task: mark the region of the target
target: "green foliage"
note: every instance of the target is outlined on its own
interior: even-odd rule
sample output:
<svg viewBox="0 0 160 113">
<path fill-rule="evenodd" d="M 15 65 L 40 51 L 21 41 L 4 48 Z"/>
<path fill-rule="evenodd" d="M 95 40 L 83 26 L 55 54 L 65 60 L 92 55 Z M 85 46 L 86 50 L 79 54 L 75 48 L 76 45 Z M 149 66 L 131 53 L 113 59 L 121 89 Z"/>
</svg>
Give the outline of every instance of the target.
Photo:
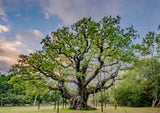
<svg viewBox="0 0 160 113">
<path fill-rule="evenodd" d="M 123 105 L 138 107 L 150 106 L 152 105 L 152 101 L 154 89 L 155 87 L 159 87 L 159 84 L 155 84 L 155 82 L 153 81 L 157 80 L 157 76 L 159 79 L 159 70 L 158 70 L 160 66 L 160 62 L 157 60 L 156 59 L 157 64 L 157 68 L 156 68 L 158 75 L 157 74 L 154 78 L 151 73 L 152 66 L 151 61 L 153 60 L 146 58 L 148 59 L 142 59 L 133 64 L 133 65 L 130 70 L 124 72 L 123 75 L 127 75 L 127 78 L 123 79 L 125 80 L 119 81 L 118 80 L 116 88 L 117 96 L 117 100 L 118 104 Z"/>
<path fill-rule="evenodd" d="M 11 85 L 7 82 L 10 80 L 11 76 L 1 75 L 0 76 L 0 94 L 3 93 L 4 93 L 10 89 L 11 87 L 12 89 L 12 85 Z"/>
<path fill-rule="evenodd" d="M 14 87 L 17 91 L 22 90 L 25 92 L 25 97 L 30 100 L 30 96 L 41 97 L 48 90 L 44 90 L 49 86 L 51 90 L 56 87 L 60 90 L 64 97 L 70 99 L 75 96 L 78 95 L 82 97 L 82 100 L 87 101 L 88 95 L 92 94 L 94 90 L 98 92 L 100 88 L 104 86 L 110 79 L 113 79 L 117 76 L 121 66 L 123 67 L 127 66 L 137 59 L 137 57 L 135 53 L 135 49 L 137 49 L 138 45 L 133 44 L 133 40 L 139 37 L 133 27 L 133 26 L 123 29 L 120 26 L 120 17 L 118 16 L 114 18 L 110 16 L 111 17 L 104 17 L 101 21 L 97 22 L 87 17 L 80 20 L 69 27 L 64 27 L 52 32 L 51 36 L 47 36 L 42 40 L 43 50 L 37 51 L 28 55 L 20 55 L 18 60 L 18 64 L 16 64 L 12 67 L 11 72 L 16 75 L 17 79 L 13 78 L 11 81 Z M 98 78 L 100 70 L 106 65 L 108 73 L 108 79 L 102 78 L 105 80 L 102 80 L 93 87 L 89 93 L 89 86 L 92 81 Z M 74 94 L 70 92 L 68 83 L 72 83 L 76 84 L 77 88 Z M 53 85 L 49 84 L 48 85 L 48 81 L 53 81 Z M 85 95 L 80 93 L 86 92 Z M 94 69 L 91 72 L 90 69 Z M 56 85 L 55 84 L 60 84 Z"/>
<path fill-rule="evenodd" d="M 17 95 L 15 91 L 14 93 L 13 86 L 13 85 L 9 83 L 9 80 L 13 77 L 15 76 L 12 75 L 1 75 L 0 78 L 0 103 L 5 104 L 20 104 L 18 105 L 23 104 L 27 101 L 25 100 L 23 95 Z"/>
<path fill-rule="evenodd" d="M 69 99 L 73 96 L 80 95 L 83 99 L 87 96 L 83 94 L 79 94 L 80 90 L 84 89 L 86 94 L 93 94 L 93 92 L 88 90 L 89 88 L 97 93 L 98 100 L 98 101 L 113 104 L 116 98 L 118 104 L 122 105 L 138 107 L 156 105 L 160 100 L 160 52 L 160 35 L 156 32 L 149 32 L 143 40 L 141 45 L 137 44 L 136 46 L 132 41 L 139 37 L 139 36 L 132 26 L 123 30 L 120 26 L 120 17 L 113 18 L 111 17 L 104 17 L 101 21 L 97 22 L 89 18 L 84 18 L 75 23 L 70 27 L 64 27 L 52 32 L 51 36 L 47 36 L 42 40 L 43 50 L 37 51 L 28 55 L 20 55 L 17 64 L 13 65 L 10 71 L 12 74 L 7 76 L 3 75 L 0 76 L 0 102 L 4 104 L 12 103 L 13 104 L 17 104 L 32 103 L 38 100 L 38 103 L 50 103 L 56 101 L 55 92 L 48 90 L 56 88 L 61 91 L 60 98 L 60 102 L 62 102 L 62 96 L 63 96 Z M 125 76 L 127 77 L 121 81 L 116 81 L 116 97 L 114 97 L 114 88 L 112 87 L 104 93 L 102 101 L 100 100 L 100 96 L 97 92 L 100 91 L 100 88 L 109 84 L 111 79 L 115 80 L 121 67 L 124 68 L 120 74 L 122 77 Z M 99 80 L 100 71 L 105 65 L 109 65 L 106 70 L 108 81 L 104 74 L 103 80 Z M 140 50 L 141 55 L 149 58 L 142 58 L 138 60 L 137 54 L 137 50 Z M 68 87 L 72 81 L 78 87 Z M 87 106 L 87 110 L 92 110 L 92 107 Z M 98 83 L 93 82 L 91 81 L 97 79 L 98 79 Z M 115 75 L 114 70 L 118 70 Z M 158 30 L 160 29 L 159 25 Z"/>
<path fill-rule="evenodd" d="M 160 34 L 159 34 L 155 32 L 150 32 L 145 36 L 147 37 L 143 38 L 143 41 L 141 47 L 141 52 L 143 56 L 148 55 L 152 55 L 152 57 L 158 55 L 160 52 Z"/>
<path fill-rule="evenodd" d="M 2 75 L 1 77 L 0 75 L 0 80 L 1 80 L 0 84 L 1 88 L 0 99 L 0 103 L 2 103 L 2 105 L 7 104 L 17 105 L 21 105 L 24 104 L 29 103 L 29 104 L 34 102 L 35 101 L 35 97 L 40 103 L 50 103 L 54 102 L 56 98 L 55 97 L 55 93 L 51 91 L 49 93 L 48 87 L 46 87 L 46 81 L 38 75 L 30 76 L 31 77 L 23 76 L 18 75 L 20 76 L 7 75 L 9 76 Z M 51 80 L 50 83 L 51 84 L 52 84 Z M 61 99 L 62 98 L 63 97 L 60 96 Z M 61 100 L 62 103 L 62 99 Z"/>
<path fill-rule="evenodd" d="M 89 59 L 93 59 L 99 57 L 99 55 L 103 58 L 103 61 L 107 62 L 107 63 L 115 61 L 116 59 L 120 61 L 127 62 L 132 62 L 132 61 L 135 57 L 133 53 L 132 53 L 134 46 L 131 41 L 137 37 L 136 32 L 133 28 L 133 26 L 130 27 L 125 30 L 120 28 L 119 24 L 120 22 L 120 17 L 117 16 L 117 18 L 108 17 L 104 17 L 101 22 L 96 22 L 94 21 L 90 18 L 84 18 L 71 26 L 73 32 L 70 32 L 69 28 L 67 27 L 63 27 L 62 29 L 58 29 L 56 32 L 52 32 L 52 37 L 47 36 L 46 38 L 42 40 L 43 47 L 45 52 L 45 55 L 40 55 L 47 60 L 44 60 L 43 58 L 42 69 L 44 71 L 48 69 L 51 71 L 51 74 L 56 74 L 52 71 L 56 68 L 62 69 L 61 65 L 60 64 L 65 60 L 57 60 L 57 57 L 61 57 L 58 55 L 64 55 L 64 58 L 69 62 L 66 64 L 70 65 L 71 61 L 71 57 L 75 55 L 76 56 L 80 58 L 78 59 L 82 59 L 80 66 L 89 65 L 96 65 L 94 61 L 93 62 L 89 62 L 88 63 Z M 72 69 L 72 73 L 59 72 L 64 76 L 65 75 L 73 75 L 73 72 L 77 73 L 73 76 L 86 76 L 81 73 L 77 72 L 72 68 L 70 68 L 70 70 Z M 100 49 L 99 49 L 101 45 L 105 47 L 102 48 L 104 49 L 103 53 L 99 54 L 96 53 L 100 53 Z M 36 63 L 41 62 L 33 56 L 38 53 L 36 53 L 30 57 L 34 58 L 33 59 L 37 60 Z M 34 65 L 34 62 L 31 63 Z"/>
<path fill-rule="evenodd" d="M 138 37 L 138 36 L 132 26 L 125 29 L 121 29 L 119 25 L 120 21 L 120 17 L 118 15 L 116 18 L 108 17 L 104 17 L 101 21 L 97 22 L 89 18 L 84 18 L 75 23 L 71 27 L 71 31 L 68 27 L 64 27 L 56 31 L 52 32 L 52 36 L 46 36 L 46 38 L 42 40 L 43 47 L 43 51 L 38 51 L 29 55 L 21 55 L 18 62 L 23 65 L 14 66 L 15 70 L 16 70 L 21 74 L 30 74 L 30 72 L 36 73 L 36 72 L 51 78 L 56 81 L 65 81 L 65 79 L 70 77 L 74 79 L 81 78 L 79 77 L 87 78 L 88 74 L 86 70 L 89 67 L 94 67 L 98 68 L 102 65 L 117 62 L 119 63 L 117 65 L 134 62 L 133 61 L 136 57 L 134 53 L 135 45 L 131 42 Z M 24 70 L 29 70 L 25 73 Z"/>
<path fill-rule="evenodd" d="M 49 90 L 45 87 L 47 87 L 46 84 L 47 86 L 47 82 L 41 75 L 37 74 L 35 75 L 21 75 L 12 77 L 10 81 L 8 82 L 11 84 L 13 84 L 14 90 L 24 94 L 25 95 L 24 98 L 29 101 L 31 102 L 33 101 L 33 97 L 38 98 L 39 95 L 41 95 L 41 96 L 47 92 Z"/>
<path fill-rule="evenodd" d="M 6 92 L 8 93 L 2 94 L 0 95 L 0 99 L 1 101 L 0 102 L 4 104 L 7 104 L 18 105 L 26 103 L 26 100 L 25 100 L 23 95 L 17 95 L 13 93 L 13 94 L 10 92 Z"/>
</svg>

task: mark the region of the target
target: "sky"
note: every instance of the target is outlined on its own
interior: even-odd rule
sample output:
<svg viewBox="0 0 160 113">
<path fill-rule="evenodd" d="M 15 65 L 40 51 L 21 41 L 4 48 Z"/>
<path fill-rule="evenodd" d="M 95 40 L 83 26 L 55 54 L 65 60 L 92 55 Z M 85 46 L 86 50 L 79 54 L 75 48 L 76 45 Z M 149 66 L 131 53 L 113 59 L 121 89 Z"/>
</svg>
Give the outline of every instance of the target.
<svg viewBox="0 0 160 113">
<path fill-rule="evenodd" d="M 58 28 L 62 28 L 62 26 L 69 26 L 76 22 L 84 17 L 92 17 L 94 20 L 99 21 L 105 16 L 109 16 L 116 17 L 118 14 L 121 18 L 120 24 L 123 29 L 132 25 L 133 25 L 135 30 L 137 30 L 140 35 L 140 42 L 147 32 L 152 31 L 157 31 L 158 26 L 160 23 L 160 0 L 0 0 L 0 73 L 6 73 L 10 68 L 10 66 L 16 63 L 17 59 L 20 54 L 28 54 L 42 48 L 41 41 L 46 35 L 50 35 L 51 32 L 57 30 Z"/>
</svg>

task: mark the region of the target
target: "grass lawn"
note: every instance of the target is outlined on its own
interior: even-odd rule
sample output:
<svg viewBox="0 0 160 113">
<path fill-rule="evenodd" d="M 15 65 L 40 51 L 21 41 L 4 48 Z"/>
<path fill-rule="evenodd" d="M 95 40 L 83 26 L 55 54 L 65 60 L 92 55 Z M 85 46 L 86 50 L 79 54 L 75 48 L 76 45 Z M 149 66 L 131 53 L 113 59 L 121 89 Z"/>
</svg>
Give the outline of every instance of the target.
<svg viewBox="0 0 160 113">
<path fill-rule="evenodd" d="M 0 113 L 56 113 L 56 110 L 52 109 L 55 107 L 53 106 L 42 106 L 39 111 L 38 108 L 35 106 L 31 106 L 33 107 L 0 107 Z M 105 108 L 104 109 L 104 113 L 160 113 L 160 108 L 150 108 L 152 107 L 139 108 L 123 107 L 118 107 L 116 111 L 114 108 L 115 107 L 107 107 Z M 100 108 L 99 106 L 98 110 L 88 111 L 75 111 L 68 109 L 62 109 L 61 107 L 60 112 L 61 113 L 100 113 Z"/>
</svg>

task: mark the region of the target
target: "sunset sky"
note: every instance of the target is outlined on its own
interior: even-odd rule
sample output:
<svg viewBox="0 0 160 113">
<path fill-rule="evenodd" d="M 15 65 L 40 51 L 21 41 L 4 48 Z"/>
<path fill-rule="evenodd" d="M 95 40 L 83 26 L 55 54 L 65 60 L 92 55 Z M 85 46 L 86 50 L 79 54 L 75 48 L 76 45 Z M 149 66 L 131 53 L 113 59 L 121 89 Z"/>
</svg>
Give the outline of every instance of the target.
<svg viewBox="0 0 160 113">
<path fill-rule="evenodd" d="M 0 72 L 6 73 L 12 64 L 16 63 L 17 59 L 20 54 L 27 54 L 35 51 L 41 49 L 40 41 L 47 35 L 52 31 L 62 27 L 63 26 L 69 26 L 75 22 L 83 17 L 91 17 L 97 21 L 101 20 L 105 16 L 112 16 L 114 17 L 118 15 L 121 17 L 121 27 L 124 28 L 133 25 L 136 30 L 137 30 L 141 37 L 139 40 L 139 43 L 148 31 L 157 31 L 158 26 L 160 23 L 160 0 L 0 0 Z"/>
</svg>

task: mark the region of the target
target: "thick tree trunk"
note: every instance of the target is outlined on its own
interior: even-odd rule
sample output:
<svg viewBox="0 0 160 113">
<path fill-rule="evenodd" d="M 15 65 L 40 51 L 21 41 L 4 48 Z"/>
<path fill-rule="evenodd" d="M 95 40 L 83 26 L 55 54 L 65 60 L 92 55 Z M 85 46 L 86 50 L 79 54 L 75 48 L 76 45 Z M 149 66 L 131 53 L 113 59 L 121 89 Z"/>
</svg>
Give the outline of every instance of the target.
<svg viewBox="0 0 160 113">
<path fill-rule="evenodd" d="M 87 100 L 84 100 L 83 97 L 79 96 L 74 96 L 76 97 L 72 97 L 70 103 L 70 108 L 73 109 L 78 110 L 85 109 L 87 105 Z"/>
</svg>

